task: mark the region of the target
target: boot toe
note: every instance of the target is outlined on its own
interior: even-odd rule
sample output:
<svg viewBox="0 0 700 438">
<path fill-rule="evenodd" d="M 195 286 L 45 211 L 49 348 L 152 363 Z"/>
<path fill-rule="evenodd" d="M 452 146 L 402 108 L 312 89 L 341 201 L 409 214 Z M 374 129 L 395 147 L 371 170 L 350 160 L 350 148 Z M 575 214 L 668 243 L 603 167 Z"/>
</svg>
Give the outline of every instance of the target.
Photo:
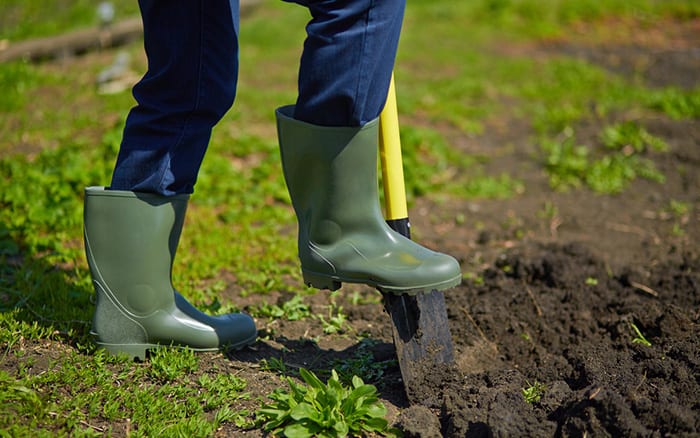
<svg viewBox="0 0 700 438">
<path fill-rule="evenodd" d="M 425 258 L 417 268 L 404 273 L 400 278 L 396 278 L 383 285 L 377 285 L 380 290 L 391 292 L 395 294 L 412 294 L 428 292 L 435 290 L 441 291 L 456 286 L 461 282 L 462 276 L 460 266 L 456 259 L 448 255 L 435 252 L 432 256 Z"/>
<path fill-rule="evenodd" d="M 229 349 L 237 350 L 252 344 L 257 338 L 257 330 L 253 318 L 246 314 L 240 313 L 226 314 L 222 317 L 223 321 L 215 329 L 219 335 L 220 343 L 224 348 Z"/>
</svg>

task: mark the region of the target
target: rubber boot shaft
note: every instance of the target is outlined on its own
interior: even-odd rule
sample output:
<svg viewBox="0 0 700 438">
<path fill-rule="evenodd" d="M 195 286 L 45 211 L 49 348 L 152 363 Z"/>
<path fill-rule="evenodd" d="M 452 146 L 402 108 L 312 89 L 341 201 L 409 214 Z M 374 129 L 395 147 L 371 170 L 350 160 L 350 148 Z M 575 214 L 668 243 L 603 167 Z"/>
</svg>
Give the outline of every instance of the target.
<svg viewBox="0 0 700 438">
<path fill-rule="evenodd" d="M 144 358 L 147 349 L 161 345 L 186 346 L 196 350 L 212 351 L 224 347 L 239 348 L 254 341 L 257 334 L 252 318 L 243 314 L 231 314 L 213 317 L 200 312 L 188 303 L 171 285 L 171 272 L 184 220 L 189 195 L 181 195 L 169 197 L 126 191 L 106 190 L 101 187 L 89 187 L 85 190 L 84 231 L 86 254 L 96 292 L 96 304 L 92 330 L 98 344 L 113 353 L 123 352 L 133 357 Z"/>
<path fill-rule="evenodd" d="M 460 266 L 454 258 L 425 248 L 393 231 L 385 222 L 379 205 L 377 175 L 378 119 L 374 120 L 362 127 L 333 127 L 317 126 L 293 119 L 293 105 L 277 109 L 277 124 L 284 174 L 299 224 L 298 249 L 305 282 L 317 288 L 337 289 L 342 282 L 362 283 L 374 286 L 385 292 L 414 294 L 453 287 L 461 282 Z"/>
</svg>

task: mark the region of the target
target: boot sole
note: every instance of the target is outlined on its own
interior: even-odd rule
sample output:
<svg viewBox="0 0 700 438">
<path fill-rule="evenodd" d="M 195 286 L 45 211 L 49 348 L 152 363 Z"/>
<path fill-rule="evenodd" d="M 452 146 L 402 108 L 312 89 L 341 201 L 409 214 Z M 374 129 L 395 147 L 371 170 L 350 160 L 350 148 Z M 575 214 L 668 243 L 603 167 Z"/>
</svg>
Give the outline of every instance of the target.
<svg viewBox="0 0 700 438">
<path fill-rule="evenodd" d="M 423 293 L 429 293 L 433 291 L 442 291 L 456 286 L 460 284 L 462 280 L 461 274 L 453 278 L 441 282 L 423 285 L 415 286 L 408 288 L 382 284 L 371 279 L 356 279 L 348 277 L 332 276 L 316 273 L 309 271 L 303 270 L 303 280 L 306 285 L 317 289 L 334 291 L 340 288 L 343 282 L 347 283 L 364 284 L 374 287 L 384 293 L 390 293 L 398 296 L 403 295 L 414 296 Z"/>
<path fill-rule="evenodd" d="M 196 348 L 185 345 L 178 345 L 151 343 L 137 344 L 113 344 L 96 341 L 97 345 L 113 355 L 126 354 L 132 360 L 137 359 L 142 361 L 146 360 L 148 351 L 154 349 L 167 347 L 184 348 L 188 348 L 196 352 L 213 352 L 222 350 L 225 351 L 238 351 L 254 343 L 257 339 L 257 331 L 254 336 L 235 344 L 228 344 L 217 347 Z"/>
</svg>

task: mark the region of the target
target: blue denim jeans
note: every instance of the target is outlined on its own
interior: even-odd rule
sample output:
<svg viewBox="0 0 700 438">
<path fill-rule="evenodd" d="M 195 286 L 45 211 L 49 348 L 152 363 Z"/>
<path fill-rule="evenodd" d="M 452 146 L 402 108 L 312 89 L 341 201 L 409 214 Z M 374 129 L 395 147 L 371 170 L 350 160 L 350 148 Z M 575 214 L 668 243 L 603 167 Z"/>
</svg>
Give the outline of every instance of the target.
<svg viewBox="0 0 700 438">
<path fill-rule="evenodd" d="M 213 128 L 234 102 L 237 87 L 239 10 L 238 0 L 139 0 L 144 27 L 144 42 L 149 70 L 132 91 L 138 104 L 129 112 L 110 189 L 156 193 L 166 196 L 192 192 Z M 300 61 L 295 118 L 313 124 L 329 126 L 362 126 L 379 116 L 385 102 L 401 29 L 405 0 L 286 0 L 308 7 L 312 17 L 306 28 L 307 34 Z"/>
</svg>

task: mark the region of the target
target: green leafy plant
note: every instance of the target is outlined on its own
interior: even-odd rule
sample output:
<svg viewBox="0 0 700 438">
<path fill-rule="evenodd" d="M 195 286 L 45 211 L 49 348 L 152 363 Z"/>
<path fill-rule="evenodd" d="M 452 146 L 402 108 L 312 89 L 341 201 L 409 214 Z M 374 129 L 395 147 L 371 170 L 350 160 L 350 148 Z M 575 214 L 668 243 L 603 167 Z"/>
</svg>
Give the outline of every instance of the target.
<svg viewBox="0 0 700 438">
<path fill-rule="evenodd" d="M 545 167 L 549 175 L 550 185 L 556 189 L 565 189 L 571 187 L 579 187 L 582 183 L 582 175 L 584 175 L 589 165 L 589 150 L 587 146 L 575 144 L 572 136 L 568 136 L 564 141 L 556 141 L 546 140 L 542 142 L 541 146 L 546 155 L 545 160 Z"/>
<path fill-rule="evenodd" d="M 689 91 L 682 90 L 674 87 L 669 87 L 648 94 L 646 100 L 648 106 L 661 111 L 675 119 L 692 118 L 696 118 L 700 117 L 700 89 L 696 89 Z"/>
<path fill-rule="evenodd" d="M 692 209 L 692 205 L 690 202 L 686 202 L 670 199 L 668 207 L 668 211 L 676 218 L 681 218 L 688 215 Z"/>
<path fill-rule="evenodd" d="M 592 164 L 585 176 L 585 180 L 588 186 L 594 190 L 601 193 L 619 193 L 623 191 L 631 181 L 639 177 L 658 182 L 662 182 L 666 179 L 663 174 L 657 170 L 653 162 L 650 160 L 642 158 L 637 155 L 626 155 L 623 153 L 617 153 L 612 155 L 606 156 Z"/>
<path fill-rule="evenodd" d="M 628 154 L 645 152 L 648 148 L 655 151 L 668 151 L 668 144 L 662 139 L 651 134 L 638 124 L 634 122 L 628 121 L 605 127 L 601 135 L 601 140 L 606 148 L 616 150 L 620 150 Z"/>
<path fill-rule="evenodd" d="M 323 326 L 323 330 L 325 334 L 331 334 L 344 332 L 347 318 L 343 312 L 343 306 L 336 306 L 334 303 L 328 306 L 328 316 L 327 320 L 323 315 L 317 315 L 317 317 L 321 322 Z"/>
<path fill-rule="evenodd" d="M 648 149 L 662 151 L 667 147 L 663 141 L 650 135 L 646 131 L 634 124 L 621 124 L 606 128 L 602 136 L 605 149 L 596 151 L 585 145 L 576 145 L 573 130 L 567 128 L 564 140 L 543 140 L 540 145 L 545 155 L 544 160 L 550 183 L 553 188 L 560 190 L 579 187 L 585 185 L 597 192 L 610 194 L 622 192 L 635 178 L 642 178 L 662 183 L 665 179 L 663 174 L 655 168 L 654 162 L 640 155 Z"/>
<path fill-rule="evenodd" d="M 587 277 L 585 281 L 585 284 L 591 286 L 599 285 L 598 284 L 598 279 L 594 277 Z"/>
<path fill-rule="evenodd" d="M 282 318 L 291 321 L 300 320 L 311 316 L 310 306 L 303 302 L 303 297 L 300 295 L 295 295 L 290 299 L 283 302 L 281 306 L 277 304 L 272 304 L 264 303 L 251 309 L 251 312 L 254 316 L 263 317 L 274 319 L 280 319 Z"/>
<path fill-rule="evenodd" d="M 351 383 L 354 376 L 360 376 L 366 382 L 370 382 L 381 386 L 382 378 L 386 369 L 391 366 L 396 366 L 396 359 L 381 361 L 376 360 L 370 348 L 379 341 L 368 339 L 363 339 L 359 344 L 357 349 L 351 358 L 343 360 L 336 360 L 331 364 L 333 368 L 339 374 L 341 381 L 347 384 Z"/>
<path fill-rule="evenodd" d="M 377 433 L 385 436 L 395 434 L 384 417 L 388 411 L 379 400 L 375 386 L 364 383 L 358 376 L 353 377 L 351 387 L 344 386 L 334 369 L 326 385 L 313 373 L 301 367 L 300 374 L 306 385 L 296 383 L 292 378 L 286 377 L 290 392 L 280 388 L 268 396 L 273 401 L 265 404 L 256 412 L 256 418 L 262 423 L 265 430 L 275 435 L 283 435 L 289 438 L 314 437 L 332 437 L 359 436 L 368 433 Z"/>
<path fill-rule="evenodd" d="M 638 343 L 648 347 L 652 346 L 651 342 L 647 340 L 645 336 L 643 335 L 641 331 L 634 323 L 630 323 L 630 325 L 635 335 L 635 336 L 632 341 L 634 343 Z"/>
<path fill-rule="evenodd" d="M 689 222 L 692 209 L 692 203 L 670 199 L 668 206 L 662 213 L 664 215 L 669 216 L 674 219 L 674 223 L 671 232 L 674 236 L 685 236 L 685 231 L 684 226 Z"/>
<path fill-rule="evenodd" d="M 527 387 L 522 389 L 522 394 L 526 402 L 530 404 L 534 403 L 539 402 L 541 398 L 546 390 L 546 386 L 536 380 L 535 380 L 533 384 L 527 383 Z"/>
<path fill-rule="evenodd" d="M 283 375 L 287 376 L 291 374 L 289 368 L 285 362 L 283 358 L 270 357 L 269 359 L 262 359 L 260 362 L 260 369 L 265 371 L 269 371 L 276 372 Z"/>
<path fill-rule="evenodd" d="M 194 351 L 188 348 L 158 348 L 150 357 L 151 368 L 150 373 L 153 378 L 159 381 L 166 382 L 173 381 L 185 375 L 193 372 L 197 370 L 199 358 Z"/>
</svg>

